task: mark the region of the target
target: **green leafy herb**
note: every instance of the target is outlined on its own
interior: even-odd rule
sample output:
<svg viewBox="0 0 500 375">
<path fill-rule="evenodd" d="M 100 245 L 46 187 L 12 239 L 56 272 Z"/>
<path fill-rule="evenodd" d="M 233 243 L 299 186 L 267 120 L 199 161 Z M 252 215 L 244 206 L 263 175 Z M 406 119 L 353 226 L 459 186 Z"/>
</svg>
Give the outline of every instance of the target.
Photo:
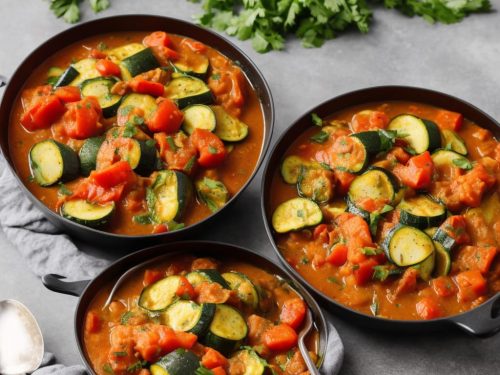
<svg viewBox="0 0 500 375">
<path fill-rule="evenodd" d="M 153 139 L 149 139 L 145 141 L 145 145 L 148 147 L 155 147 L 156 143 L 157 142 Z"/>
<path fill-rule="evenodd" d="M 312 113 L 311 115 L 312 121 L 314 125 L 322 127 L 321 126 L 323 125 L 323 121 L 316 113 Z"/>
<path fill-rule="evenodd" d="M 125 124 L 125 128 L 122 134 L 122 136 L 127 138 L 131 138 L 137 134 L 137 129 L 136 127 L 133 123 L 129 122 L 128 122 Z"/>
<path fill-rule="evenodd" d="M 127 105 L 119 109 L 119 115 L 124 117 L 129 115 L 130 113 L 134 108 L 132 105 Z"/>
<path fill-rule="evenodd" d="M 96 13 L 100 12 L 108 8 L 109 8 L 110 5 L 109 0 L 89 0 L 92 10 Z"/>
<path fill-rule="evenodd" d="M 378 265 L 373 267 L 374 272 L 372 276 L 374 280 L 384 281 L 390 276 L 394 275 L 398 275 L 402 273 L 402 270 L 398 268 L 395 268 L 389 265 Z"/>
<path fill-rule="evenodd" d="M 173 138 L 170 136 L 169 135 L 166 139 L 168 144 L 171 151 L 176 152 L 178 148 L 175 143 Z"/>
<path fill-rule="evenodd" d="M 62 183 L 60 183 L 59 186 L 58 194 L 63 195 L 69 196 L 73 194 L 73 192 L 66 186 Z"/>
<path fill-rule="evenodd" d="M 196 156 L 192 156 L 194 157 L 191 157 L 184 167 L 184 171 L 188 173 L 190 172 L 194 165 L 196 161 Z"/>
<path fill-rule="evenodd" d="M 127 367 L 127 372 L 133 372 L 137 371 L 141 369 L 145 366 L 147 365 L 147 361 L 142 360 L 140 360 Z"/>
<path fill-rule="evenodd" d="M 300 261 L 301 264 L 305 264 L 304 265 L 309 263 L 309 259 L 306 257 L 302 257 Z"/>
<path fill-rule="evenodd" d="M 364 247 L 362 249 L 361 247 L 361 252 L 365 255 L 369 256 L 373 256 L 378 255 L 383 253 L 383 250 L 378 248 Z"/>
<path fill-rule="evenodd" d="M 328 282 L 333 283 L 338 285 L 342 285 L 342 283 L 335 277 L 328 277 L 327 280 Z"/>
<path fill-rule="evenodd" d="M 310 140 L 316 143 L 323 143 L 328 140 L 330 134 L 324 131 L 321 131 L 310 137 Z"/>
<path fill-rule="evenodd" d="M 467 170 L 471 170 L 472 169 L 472 165 L 470 161 L 465 158 L 456 158 L 458 159 L 453 159 L 452 162 L 453 164 L 461 169 Z"/>
<path fill-rule="evenodd" d="M 213 80 L 217 80 L 216 81 L 220 79 L 220 74 L 218 73 L 214 73 L 216 74 L 212 74 L 210 78 Z"/>
<path fill-rule="evenodd" d="M 373 236 L 375 236 L 378 228 L 378 224 L 382 215 L 395 209 L 391 206 L 386 204 L 380 211 L 378 211 L 370 213 L 369 223 L 370 231 Z"/>
<path fill-rule="evenodd" d="M 415 155 L 418 153 L 410 146 L 406 146 L 403 148 L 404 150 L 405 151 L 411 155 Z"/>
<path fill-rule="evenodd" d="M 128 311 L 121 315 L 120 323 L 123 325 L 125 325 L 127 324 L 129 319 L 135 315 L 130 311 Z"/>
<path fill-rule="evenodd" d="M 105 363 L 103 366 L 103 370 L 107 373 L 113 375 L 114 373 L 114 372 L 110 364 L 109 363 Z"/>
<path fill-rule="evenodd" d="M 107 44 L 101 41 L 101 42 L 98 43 L 97 48 L 99 51 L 103 51 L 107 49 L 108 49 L 108 48 Z"/>
<path fill-rule="evenodd" d="M 391 149 L 394 145 L 396 139 L 398 135 L 397 131 L 387 130 L 380 130 L 378 131 L 379 135 L 381 144 L 381 152 L 385 152 Z"/>
<path fill-rule="evenodd" d="M 197 370 L 196 368 L 195 375 L 213 375 L 213 371 L 210 370 L 201 365 Z"/>
<path fill-rule="evenodd" d="M 217 154 L 217 149 L 215 147 L 211 146 L 209 146 L 208 149 L 209 153 L 212 154 Z"/>
<path fill-rule="evenodd" d="M 319 163 L 322 168 L 329 171 L 333 171 L 333 170 L 330 166 L 329 164 L 322 162 Z"/>
<path fill-rule="evenodd" d="M 370 306 L 370 310 L 374 316 L 377 316 L 379 313 L 379 304 L 377 299 L 375 298 L 374 297 L 372 304 Z"/>
<path fill-rule="evenodd" d="M 147 225 L 153 223 L 153 221 L 150 215 L 148 214 L 144 214 L 142 215 L 137 215 L 133 216 L 133 220 L 135 223 L 143 225 Z"/>
<path fill-rule="evenodd" d="M 62 17 L 66 22 L 71 23 L 77 23 L 80 19 L 80 4 L 83 0 L 50 0 L 50 8 L 55 15 L 59 18 Z M 108 8 L 110 5 L 109 0 L 89 0 L 90 5 L 93 11 L 97 13 Z"/>
<path fill-rule="evenodd" d="M 46 83 L 52 86 L 54 86 L 58 81 L 60 77 L 58 76 L 51 76 L 46 79 Z"/>
<path fill-rule="evenodd" d="M 117 352 L 113 352 L 113 355 L 116 357 L 124 357 L 128 355 L 129 354 L 125 351 L 121 351 Z"/>
<path fill-rule="evenodd" d="M 172 220 L 167 223 L 166 224 L 168 228 L 169 231 L 173 231 L 181 229 L 185 227 L 185 224 L 183 223 L 177 223 L 177 222 Z"/>
</svg>

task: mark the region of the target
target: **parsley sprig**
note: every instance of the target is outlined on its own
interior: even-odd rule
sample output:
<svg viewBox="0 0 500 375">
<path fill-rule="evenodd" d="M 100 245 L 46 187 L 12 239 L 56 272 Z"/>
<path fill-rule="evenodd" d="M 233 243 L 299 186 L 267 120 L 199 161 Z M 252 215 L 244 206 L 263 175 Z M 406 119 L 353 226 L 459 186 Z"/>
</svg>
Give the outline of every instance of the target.
<svg viewBox="0 0 500 375">
<path fill-rule="evenodd" d="M 62 17 L 66 22 L 71 23 L 77 23 L 80 19 L 80 4 L 83 0 L 50 0 L 50 8 L 53 12 L 58 18 Z M 100 12 L 106 9 L 110 6 L 109 0 L 89 0 L 90 5 L 93 11 L 96 13 Z"/>
</svg>

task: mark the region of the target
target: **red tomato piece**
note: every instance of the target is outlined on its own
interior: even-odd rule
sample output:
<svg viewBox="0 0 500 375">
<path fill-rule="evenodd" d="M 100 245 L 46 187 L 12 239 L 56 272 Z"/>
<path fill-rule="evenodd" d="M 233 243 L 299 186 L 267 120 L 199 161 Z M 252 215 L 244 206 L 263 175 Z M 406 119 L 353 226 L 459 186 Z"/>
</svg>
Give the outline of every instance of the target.
<svg viewBox="0 0 500 375">
<path fill-rule="evenodd" d="M 434 319 L 440 317 L 442 313 L 438 303 L 433 298 L 427 297 L 423 297 L 416 305 L 416 310 L 418 315 L 423 319 L 427 320 Z"/>
<path fill-rule="evenodd" d="M 444 110 L 440 110 L 436 117 L 436 122 L 440 129 L 447 129 L 455 131 L 459 131 L 463 123 L 463 115 L 459 113 Z"/>
<path fill-rule="evenodd" d="M 432 177 L 434 166 L 432 159 L 429 152 L 425 151 L 423 154 L 411 157 L 406 166 L 398 165 L 393 170 L 394 174 L 401 180 L 403 184 L 415 189 L 421 189 L 429 187 Z"/>
<path fill-rule="evenodd" d="M 152 233 L 156 234 L 161 233 L 168 232 L 168 228 L 167 225 L 163 224 L 159 224 L 154 226 Z"/>
<path fill-rule="evenodd" d="M 348 249 L 347 245 L 341 243 L 337 243 L 337 244 L 333 246 L 329 255 L 327 256 L 326 261 L 331 264 L 337 266 L 342 266 L 347 261 Z"/>
<path fill-rule="evenodd" d="M 363 285 L 372 278 L 373 272 L 373 267 L 378 265 L 377 260 L 371 257 L 361 262 L 353 265 L 353 274 L 355 279 L 356 285 Z"/>
<path fill-rule="evenodd" d="M 355 114 L 351 121 L 351 126 L 354 132 L 360 132 L 364 131 L 373 130 L 385 129 L 389 123 L 389 119 L 387 115 L 381 111 L 365 110 Z"/>
<path fill-rule="evenodd" d="M 207 368 L 209 369 L 213 369 L 219 367 L 224 367 L 228 365 L 228 361 L 221 353 L 216 350 L 212 348 L 206 348 L 206 351 L 201 360 L 202 365 Z"/>
<path fill-rule="evenodd" d="M 280 322 L 288 325 L 296 330 L 300 327 L 306 315 L 307 307 L 304 301 L 300 298 L 292 298 L 284 302 L 282 308 L 280 315 Z"/>
<path fill-rule="evenodd" d="M 147 286 L 163 278 L 163 274 L 164 275 L 161 271 L 157 270 L 147 269 L 144 274 L 143 285 Z"/>
<path fill-rule="evenodd" d="M 101 114 L 101 109 L 95 97 L 86 97 L 80 101 L 67 104 L 67 110 L 62 119 L 65 131 L 68 136 L 75 139 L 85 139 L 94 136 L 98 134 L 102 126 L 99 122 Z"/>
<path fill-rule="evenodd" d="M 433 279 L 432 279 L 431 283 L 432 287 L 437 295 L 441 297 L 448 297 L 456 294 L 457 290 L 456 286 L 450 278 L 446 276 L 440 276 L 440 277 Z"/>
<path fill-rule="evenodd" d="M 270 350 L 279 351 L 285 351 L 290 349 L 297 345 L 298 339 L 297 334 L 293 328 L 286 324 L 280 324 L 267 329 L 264 333 L 264 343 Z"/>
<path fill-rule="evenodd" d="M 33 131 L 50 127 L 55 122 L 65 113 L 65 107 L 59 98 L 55 95 L 49 95 L 47 96 L 43 96 L 34 101 L 33 105 L 25 112 L 23 114 L 20 121 L 27 131 Z"/>
<path fill-rule="evenodd" d="M 60 87 L 55 90 L 55 94 L 63 103 L 67 103 L 74 102 L 81 100 L 81 95 L 80 90 L 78 87 L 72 86 L 62 86 L 64 87 Z"/>
<path fill-rule="evenodd" d="M 182 298 L 191 300 L 195 298 L 196 294 L 195 290 L 191 284 L 184 276 L 180 276 L 179 285 L 176 291 L 176 295 Z"/>
<path fill-rule="evenodd" d="M 106 53 L 103 52 L 98 49 L 93 48 L 92 50 L 91 48 L 89 55 L 91 58 L 98 59 L 103 59 L 107 57 Z"/>
<path fill-rule="evenodd" d="M 190 136 L 192 143 L 199 152 L 198 162 L 202 167 L 209 168 L 215 168 L 222 164 L 226 157 L 227 153 L 223 143 L 218 136 L 207 130 L 201 129 L 196 129 Z"/>
<path fill-rule="evenodd" d="M 143 41 L 143 44 L 149 47 L 158 46 L 163 46 L 168 47 L 172 45 L 171 39 L 168 36 L 166 32 L 160 31 L 156 31 L 146 36 Z"/>
<path fill-rule="evenodd" d="M 183 118 L 183 114 L 172 100 L 164 98 L 158 103 L 158 108 L 151 118 L 146 120 L 146 123 L 150 131 L 155 132 L 165 132 L 170 134 L 178 131 L 182 123 Z"/>
<path fill-rule="evenodd" d="M 188 332 L 176 331 L 177 341 L 179 343 L 179 347 L 182 348 L 187 349 L 191 349 L 197 341 L 197 336 L 194 334 Z"/>
<path fill-rule="evenodd" d="M 85 324 L 85 329 L 87 333 L 96 333 L 100 330 L 101 324 L 100 319 L 97 313 L 92 311 L 89 311 L 86 317 Z"/>
<path fill-rule="evenodd" d="M 474 300 L 478 297 L 486 293 L 487 289 L 487 283 L 485 278 L 484 278 L 479 270 L 472 270 L 459 273 L 455 278 L 459 290 L 458 293 L 458 298 L 460 302 L 469 302 Z"/>
<path fill-rule="evenodd" d="M 96 63 L 96 68 L 102 76 L 113 76 L 120 77 L 121 75 L 121 71 L 118 65 L 108 59 L 99 59 Z"/>
<path fill-rule="evenodd" d="M 100 170 L 91 172 L 89 179 L 96 183 L 96 184 L 105 188 L 110 188 L 122 184 L 129 182 L 133 176 L 133 172 L 131 168 L 129 163 L 125 161 L 120 161 Z"/>
<path fill-rule="evenodd" d="M 203 53 L 207 51 L 207 46 L 204 44 L 198 41 L 192 40 L 194 39 L 185 38 L 181 41 L 181 45 L 184 46 L 188 47 L 192 51 L 198 53 Z"/>
<path fill-rule="evenodd" d="M 212 369 L 211 370 L 213 375 L 227 375 L 227 374 L 224 368 L 222 367 L 217 367 Z"/>
<path fill-rule="evenodd" d="M 155 96 L 162 96 L 164 93 L 164 87 L 161 83 L 149 81 L 140 78 L 136 78 L 130 81 L 130 86 L 133 92 Z"/>
<path fill-rule="evenodd" d="M 318 224 L 320 225 L 316 226 L 313 232 L 313 238 L 316 240 L 321 237 L 328 233 L 328 228 L 326 224 Z"/>
</svg>

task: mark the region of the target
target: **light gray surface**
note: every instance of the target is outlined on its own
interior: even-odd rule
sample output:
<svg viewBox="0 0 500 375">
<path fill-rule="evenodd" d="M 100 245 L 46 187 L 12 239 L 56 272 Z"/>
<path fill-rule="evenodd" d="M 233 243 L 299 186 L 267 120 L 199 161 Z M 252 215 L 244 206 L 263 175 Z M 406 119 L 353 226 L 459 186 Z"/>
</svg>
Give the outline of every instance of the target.
<svg viewBox="0 0 500 375">
<path fill-rule="evenodd" d="M 287 51 L 260 55 L 254 52 L 248 42 L 233 41 L 253 59 L 266 77 L 274 95 L 277 119 L 273 141 L 277 138 L 291 122 L 309 108 L 335 95 L 359 88 L 384 84 L 400 84 L 420 86 L 443 91 L 470 101 L 496 118 L 500 119 L 500 101 L 497 96 L 500 85 L 500 15 L 494 14 L 474 16 L 459 24 L 450 26 L 430 25 L 420 19 L 408 19 L 394 12 L 379 9 L 376 13 L 370 34 L 363 36 L 353 32 L 329 42 L 320 49 L 303 49 L 296 41 L 289 43 Z M 428 335 L 392 335 L 364 329 L 334 317 L 334 322 L 345 344 L 346 353 L 342 374 L 498 374 L 500 370 L 500 335 L 487 339 L 473 338 L 454 330 L 444 333 Z M 2 254 L 0 265 L 0 299 L 15 298 L 26 304 L 37 317 L 44 335 L 47 350 L 55 353 L 59 360 L 68 365 L 80 363 L 74 342 L 72 322 L 76 299 L 47 291 L 22 262 L 17 252 L 0 232 L 0 247 Z M 11 75 L 18 64 L 33 48 L 57 32 L 66 29 L 69 25 L 53 18 L 48 9 L 47 2 L 40 0 L 2 0 L 2 21 L 0 25 L 0 43 L 2 50 L 0 61 L 0 74 Z M 255 249 L 274 257 L 261 220 L 259 199 L 260 172 L 242 198 L 224 213 L 201 238 L 222 240 Z M 151 1 L 113 0 L 113 7 L 99 16 L 130 13 L 154 13 L 189 20 L 191 15 L 199 13 L 199 6 L 183 0 L 163 0 Z M 86 11 L 83 18 L 95 17 Z"/>
</svg>

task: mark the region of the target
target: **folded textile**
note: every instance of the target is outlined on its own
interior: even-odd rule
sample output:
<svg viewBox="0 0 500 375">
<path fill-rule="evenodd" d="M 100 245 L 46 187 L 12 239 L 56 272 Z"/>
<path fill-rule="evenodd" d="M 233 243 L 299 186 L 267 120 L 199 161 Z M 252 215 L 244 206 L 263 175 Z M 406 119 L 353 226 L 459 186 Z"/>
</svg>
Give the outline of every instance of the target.
<svg viewBox="0 0 500 375">
<path fill-rule="evenodd" d="M 46 352 L 44 355 L 42 363 L 38 369 L 31 374 L 34 375 L 86 375 L 87 373 L 85 369 L 82 365 L 66 366 L 59 364 L 55 364 L 56 360 L 54 354 Z"/>
</svg>

